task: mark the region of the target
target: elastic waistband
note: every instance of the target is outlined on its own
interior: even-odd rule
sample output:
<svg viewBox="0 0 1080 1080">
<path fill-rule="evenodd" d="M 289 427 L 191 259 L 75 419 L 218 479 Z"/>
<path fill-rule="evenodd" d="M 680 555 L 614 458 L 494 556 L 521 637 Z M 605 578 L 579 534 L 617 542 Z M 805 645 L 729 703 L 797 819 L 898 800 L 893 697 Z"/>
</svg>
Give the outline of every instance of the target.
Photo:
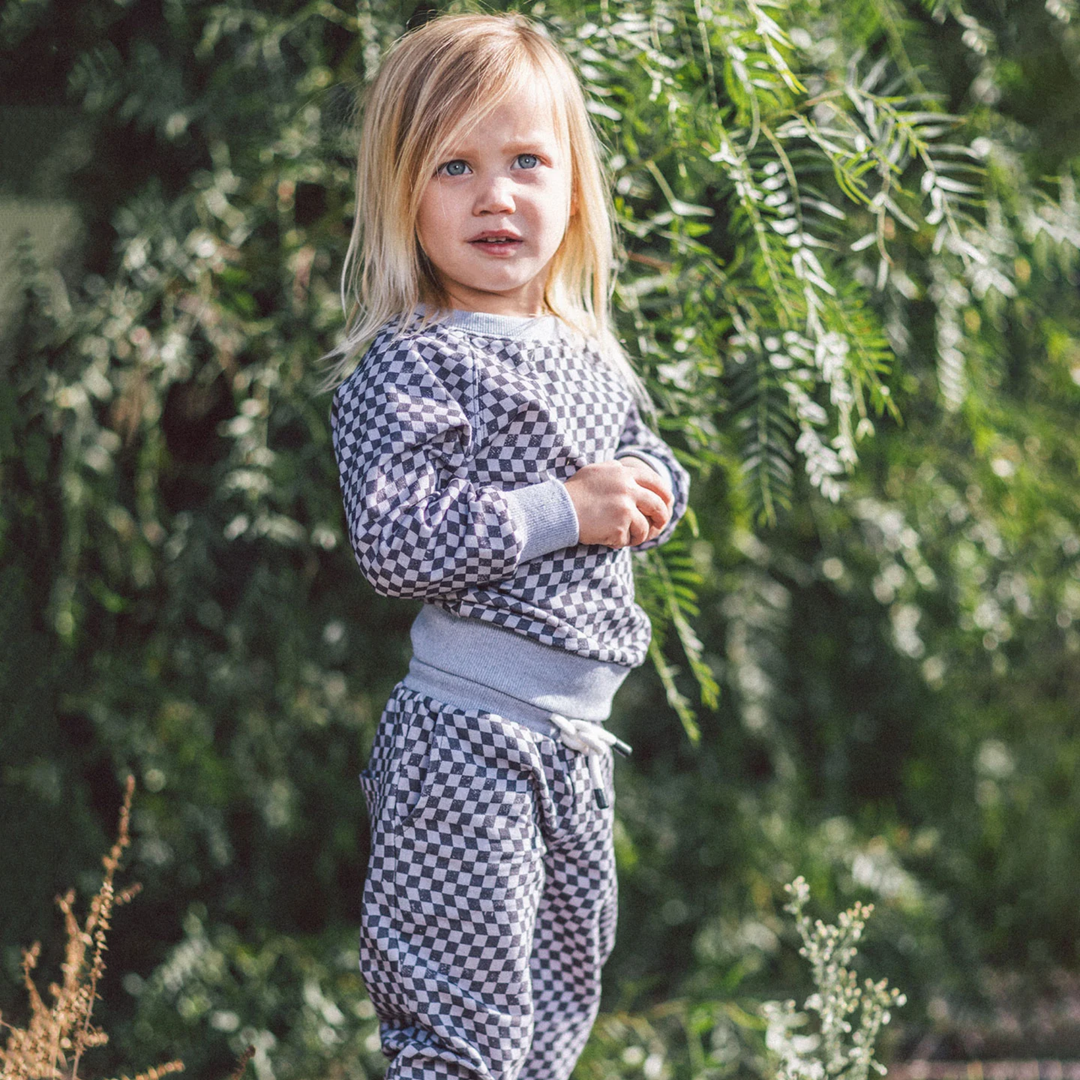
<svg viewBox="0 0 1080 1080">
<path fill-rule="evenodd" d="M 458 617 L 426 604 L 412 625 L 413 659 L 404 685 L 450 704 L 488 710 L 540 731 L 545 729 L 533 726 L 552 714 L 599 722 L 610 717 L 612 698 L 630 670 L 620 665 L 590 659 L 533 641 L 526 637 L 476 619 Z"/>
<path fill-rule="evenodd" d="M 490 688 L 430 666 L 414 658 L 402 683 L 408 689 L 456 709 L 473 710 L 489 713 L 521 725 L 548 737 L 559 738 L 559 729 L 550 719 L 551 713 Z"/>
</svg>

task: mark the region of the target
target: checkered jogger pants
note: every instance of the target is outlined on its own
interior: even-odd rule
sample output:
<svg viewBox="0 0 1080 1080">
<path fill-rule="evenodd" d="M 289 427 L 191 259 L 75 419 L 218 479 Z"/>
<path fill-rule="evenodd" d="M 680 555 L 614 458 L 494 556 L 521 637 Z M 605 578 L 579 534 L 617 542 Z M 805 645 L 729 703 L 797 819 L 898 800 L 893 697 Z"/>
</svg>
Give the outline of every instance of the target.
<svg viewBox="0 0 1080 1080">
<path fill-rule="evenodd" d="M 554 739 L 489 713 L 448 707 L 399 685 L 385 709 L 362 781 L 372 821 L 372 849 L 363 898 L 360 967 L 380 1020 L 383 1050 L 391 1060 L 386 1080 L 566 1080 L 584 1046 L 598 1009 L 601 968 L 614 945 L 616 890 L 611 811 L 597 809 L 585 757 Z M 611 802 L 611 752 L 600 767 Z"/>
</svg>

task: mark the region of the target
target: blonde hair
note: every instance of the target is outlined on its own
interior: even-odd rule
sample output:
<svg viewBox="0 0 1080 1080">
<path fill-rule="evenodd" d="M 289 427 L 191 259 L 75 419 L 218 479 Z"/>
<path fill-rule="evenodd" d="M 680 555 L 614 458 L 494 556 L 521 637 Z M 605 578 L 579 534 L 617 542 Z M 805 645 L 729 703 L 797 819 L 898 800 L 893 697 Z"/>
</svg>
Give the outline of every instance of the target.
<svg viewBox="0 0 1080 1080">
<path fill-rule="evenodd" d="M 332 355 L 326 383 L 332 386 L 347 376 L 358 353 L 384 325 L 396 322 L 400 331 L 421 302 L 436 318 L 450 308 L 449 299 L 418 241 L 416 224 L 425 184 L 458 134 L 493 112 L 518 89 L 539 83 L 549 90 L 558 138 L 570 154 L 573 207 L 562 242 L 551 260 L 544 296 L 545 307 L 575 330 L 596 341 L 604 358 L 613 364 L 639 397 L 642 388 L 611 329 L 610 304 L 614 243 L 608 189 L 580 83 L 565 56 L 536 24 L 521 15 L 465 15 L 438 16 L 402 38 L 389 50 L 364 102 L 364 120 L 358 155 L 355 220 L 342 277 L 342 302 L 348 318 L 346 340 Z"/>
</svg>

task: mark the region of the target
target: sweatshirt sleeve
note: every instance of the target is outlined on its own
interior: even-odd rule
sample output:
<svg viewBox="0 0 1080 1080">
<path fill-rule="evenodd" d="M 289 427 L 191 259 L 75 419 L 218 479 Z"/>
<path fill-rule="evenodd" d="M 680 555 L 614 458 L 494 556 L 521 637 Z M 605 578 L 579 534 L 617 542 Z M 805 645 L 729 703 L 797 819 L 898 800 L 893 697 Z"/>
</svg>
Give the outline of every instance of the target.
<svg viewBox="0 0 1080 1080">
<path fill-rule="evenodd" d="M 643 550 L 660 545 L 669 539 L 686 509 L 689 489 L 689 475 L 663 440 L 645 424 L 635 403 L 631 408 L 616 451 L 616 458 L 627 457 L 638 457 L 655 470 L 670 486 L 674 499 L 671 517 L 664 529 L 656 538 L 639 545 L 633 550 Z"/>
<path fill-rule="evenodd" d="M 513 511 L 504 491 L 469 482 L 467 465 L 471 449 L 472 425 L 450 385 L 456 373 L 439 369 L 428 351 L 398 340 L 371 351 L 360 371 L 338 389 L 332 408 L 332 430 L 351 542 L 360 568 L 377 591 L 390 596 L 430 599 L 448 596 L 510 576 L 518 566 L 528 539 L 528 523 Z"/>
</svg>

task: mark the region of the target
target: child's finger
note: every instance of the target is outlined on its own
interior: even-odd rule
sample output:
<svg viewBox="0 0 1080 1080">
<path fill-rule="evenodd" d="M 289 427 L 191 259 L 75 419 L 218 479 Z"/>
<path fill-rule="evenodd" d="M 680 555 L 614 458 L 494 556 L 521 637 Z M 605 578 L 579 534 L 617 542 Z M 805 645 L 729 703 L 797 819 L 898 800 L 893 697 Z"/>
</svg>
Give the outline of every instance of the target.
<svg viewBox="0 0 1080 1080">
<path fill-rule="evenodd" d="M 639 485 L 647 489 L 657 495 L 670 510 L 674 503 L 674 495 L 664 483 L 660 476 L 651 470 L 647 471 L 635 472 L 635 479 Z"/>
<path fill-rule="evenodd" d="M 656 526 L 662 529 L 670 519 L 671 511 L 670 506 L 650 488 L 641 485 L 637 493 L 637 510 L 648 519 L 651 525 Z"/>
<path fill-rule="evenodd" d="M 649 537 L 652 529 L 650 521 L 639 511 L 632 514 L 628 529 L 627 546 L 634 547 L 646 541 Z"/>
<path fill-rule="evenodd" d="M 658 495 L 670 509 L 674 503 L 674 497 L 670 489 L 658 473 L 650 466 L 638 458 L 630 456 L 619 459 L 620 463 L 631 470 L 637 483 Z"/>
</svg>

